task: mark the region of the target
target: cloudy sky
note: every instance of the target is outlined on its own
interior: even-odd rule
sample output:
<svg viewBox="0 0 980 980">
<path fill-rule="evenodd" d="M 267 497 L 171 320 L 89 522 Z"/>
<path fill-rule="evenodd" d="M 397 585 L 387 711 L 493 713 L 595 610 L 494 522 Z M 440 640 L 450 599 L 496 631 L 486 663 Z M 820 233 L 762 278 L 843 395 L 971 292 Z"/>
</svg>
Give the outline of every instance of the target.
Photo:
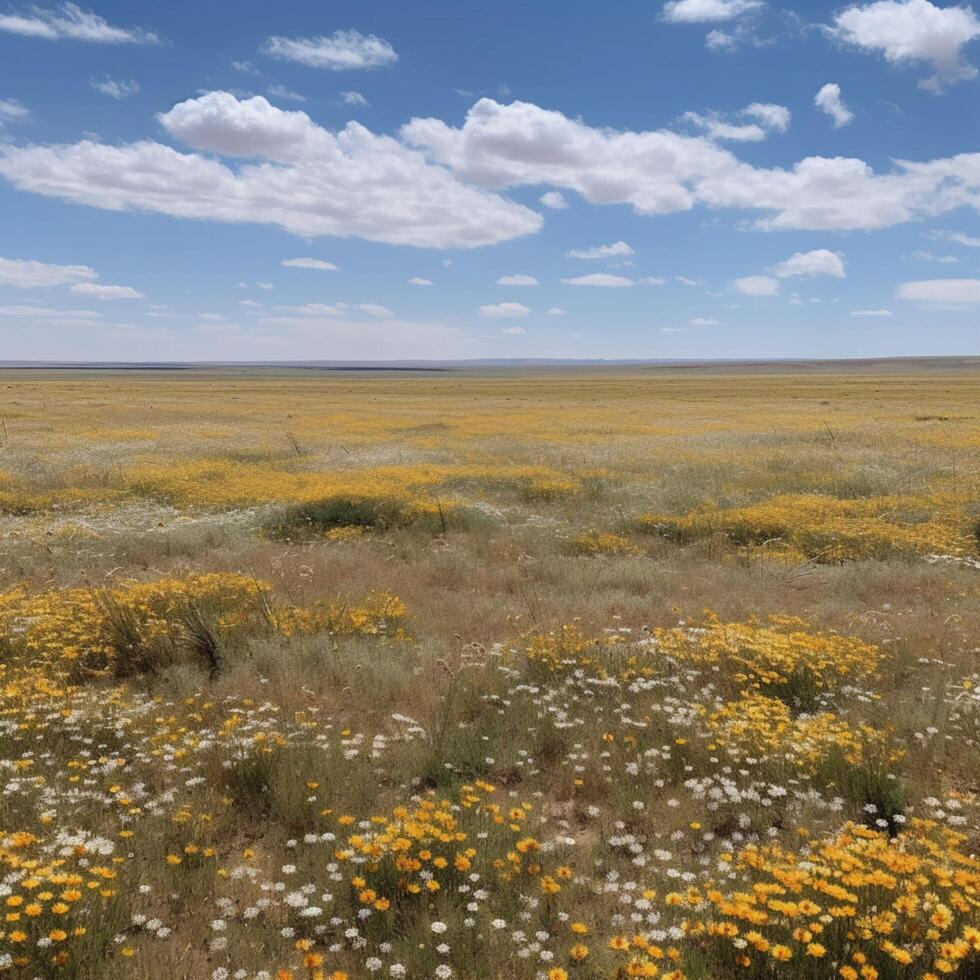
<svg viewBox="0 0 980 980">
<path fill-rule="evenodd" d="M 846 6 L 807 0 L 792 4 L 746 0 L 599 3 L 540 0 L 284 3 L 226 0 L 46 5 L 0 0 L 0 359 L 180 359 L 580 357 L 633 358 L 843 356 L 975 353 L 980 349 L 980 10 L 942 0 L 878 0 Z"/>
</svg>

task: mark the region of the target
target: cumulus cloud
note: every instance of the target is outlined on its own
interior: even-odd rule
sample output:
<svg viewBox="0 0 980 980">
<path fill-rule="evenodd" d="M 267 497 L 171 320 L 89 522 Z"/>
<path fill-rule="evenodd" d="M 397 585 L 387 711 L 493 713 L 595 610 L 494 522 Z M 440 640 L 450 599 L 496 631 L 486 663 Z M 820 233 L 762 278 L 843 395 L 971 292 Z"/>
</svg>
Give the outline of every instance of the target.
<svg viewBox="0 0 980 980">
<path fill-rule="evenodd" d="M 128 286 L 112 285 L 106 285 L 88 282 L 71 285 L 71 292 L 89 296 L 102 300 L 133 299 L 146 298 L 144 294 Z"/>
<path fill-rule="evenodd" d="M 134 80 L 117 80 L 107 77 L 101 80 L 90 78 L 89 87 L 101 93 L 117 100 L 124 99 L 140 92 L 140 84 Z"/>
<path fill-rule="evenodd" d="M 887 309 L 862 309 L 858 310 L 850 311 L 850 315 L 856 317 L 889 317 L 893 315 L 892 311 Z"/>
<path fill-rule="evenodd" d="M 758 9 L 764 5 L 760 0 L 671 0 L 664 4 L 661 15 L 663 20 L 672 23 L 701 23 L 720 22 L 732 20 L 752 10 Z"/>
<path fill-rule="evenodd" d="M 425 278 L 414 276 L 407 280 L 409 284 L 420 286 L 434 286 L 434 281 Z"/>
<path fill-rule="evenodd" d="M 654 215 L 689 209 L 696 200 L 688 183 L 715 173 L 730 172 L 737 163 L 733 156 L 704 137 L 684 136 L 665 131 L 620 133 L 591 127 L 558 112 L 520 101 L 505 105 L 484 97 L 471 107 L 462 128 L 453 128 L 437 118 L 415 118 L 401 129 L 407 143 L 423 148 L 431 158 L 452 168 L 462 179 L 493 189 L 530 184 L 546 184 L 575 191 L 594 204 L 629 203 L 639 214 Z"/>
<path fill-rule="evenodd" d="M 518 326 L 512 326 L 510 327 L 502 328 L 501 331 L 502 333 L 512 335 L 521 335 L 526 334 L 525 328 Z"/>
<path fill-rule="evenodd" d="M 688 324 L 694 326 L 713 326 L 721 324 L 718 319 L 711 317 L 696 317 L 688 320 Z"/>
<path fill-rule="evenodd" d="M 788 169 L 757 167 L 740 161 L 731 152 L 702 136 L 683 136 L 668 131 L 618 132 L 593 127 L 529 103 L 515 102 L 505 106 L 483 98 L 470 109 L 463 127 L 456 129 L 437 119 L 414 119 L 401 130 L 407 142 L 425 149 L 431 158 L 452 168 L 461 179 L 493 189 L 544 183 L 573 190 L 594 204 L 630 204 L 639 215 L 655 215 L 687 210 L 699 203 L 715 208 L 733 208 L 768 212 L 753 224 L 759 230 L 872 230 L 946 212 L 964 204 L 980 209 L 980 154 L 967 154 L 920 163 L 898 161 L 893 171 L 879 175 L 864 160 L 842 157 L 807 157 Z"/>
<path fill-rule="evenodd" d="M 353 121 L 336 134 L 317 125 L 304 112 L 279 109 L 260 96 L 242 100 L 227 92 L 214 92 L 178 104 L 157 118 L 167 132 L 200 152 L 182 153 L 162 143 L 146 140 L 124 145 L 109 145 L 87 140 L 75 144 L 0 148 L 0 173 L 20 189 L 111 210 L 146 210 L 180 217 L 235 222 L 271 223 L 302 236 L 332 235 L 427 247 L 471 247 L 494 243 L 537 231 L 543 222 L 539 213 L 485 190 L 468 186 L 443 167 L 428 163 L 423 155 L 390 137 L 377 135 Z M 259 162 L 226 163 L 210 155 L 259 158 Z"/>
<path fill-rule="evenodd" d="M 137 28 L 122 28 L 111 25 L 106 20 L 92 12 L 83 10 L 72 2 L 55 9 L 31 7 L 29 13 L 20 14 L 14 13 L 0 14 L 0 31 L 27 37 L 48 40 L 66 39 L 107 44 L 155 44 L 160 40 L 154 33 Z"/>
<path fill-rule="evenodd" d="M 96 270 L 84 265 L 60 265 L 44 263 L 33 260 L 11 259 L 0 257 L 0 285 L 22 288 L 39 288 L 71 284 L 97 278 Z"/>
<path fill-rule="evenodd" d="M 963 47 L 980 36 L 980 21 L 970 6 L 955 5 L 940 7 L 926 0 L 878 0 L 865 5 L 854 5 L 836 14 L 830 33 L 843 42 L 868 52 L 881 54 L 887 62 L 898 65 L 920 62 L 928 63 L 935 70 L 935 75 L 919 83 L 922 87 L 936 91 L 949 84 L 976 76 L 978 71 L 963 58 Z"/>
<path fill-rule="evenodd" d="M 547 311 L 547 315 L 552 316 L 560 316 L 565 315 L 565 311 L 563 309 L 556 307 L 552 307 Z"/>
<path fill-rule="evenodd" d="M 618 241 L 611 244 L 583 249 L 571 250 L 566 253 L 566 257 L 588 260 L 633 256 L 634 250 L 625 241 Z"/>
<path fill-rule="evenodd" d="M 367 98 L 357 91 L 343 91 L 341 96 L 345 104 L 351 105 L 366 106 L 370 104 Z"/>
<path fill-rule="evenodd" d="M 505 303 L 480 305 L 479 310 L 479 316 L 487 318 L 518 318 L 527 316 L 531 311 L 529 307 L 516 302 L 503 302 Z"/>
<path fill-rule="evenodd" d="M 840 85 L 833 83 L 826 83 L 817 93 L 814 98 L 814 105 L 823 112 L 831 117 L 835 128 L 839 128 L 848 124 L 853 120 L 854 114 L 842 101 Z"/>
<path fill-rule="evenodd" d="M 302 257 L 281 260 L 281 265 L 284 267 L 326 271 L 337 271 L 338 267 L 334 263 L 310 257 Z"/>
<path fill-rule="evenodd" d="M 610 287 L 615 288 L 633 286 L 633 280 L 623 276 L 601 273 L 595 273 L 577 277 L 560 279 L 562 283 L 575 286 L 587 286 Z"/>
<path fill-rule="evenodd" d="M 556 191 L 549 191 L 541 195 L 539 201 L 542 205 L 555 210 L 567 209 L 568 205 L 561 193 Z"/>
<path fill-rule="evenodd" d="M 938 279 L 932 280 L 906 282 L 899 287 L 897 296 L 902 299 L 937 304 L 963 305 L 980 303 L 980 279 Z"/>
<path fill-rule="evenodd" d="M 303 237 L 330 235 L 425 247 L 473 247 L 507 240 L 540 230 L 542 215 L 500 195 L 505 188 L 540 185 L 573 190 L 594 204 L 630 204 L 638 215 L 660 215 L 703 206 L 759 212 L 751 226 L 759 230 L 873 230 L 942 214 L 964 205 L 980 211 L 980 152 L 920 162 L 896 161 L 890 171 L 878 174 L 863 160 L 844 157 L 808 157 L 787 168 L 750 165 L 705 136 L 687 136 L 667 131 L 621 132 L 591 126 L 529 103 L 502 104 L 483 98 L 471 108 L 462 127 L 455 128 L 438 119 L 414 119 L 401 129 L 401 139 L 376 134 L 353 121 L 336 133 L 315 124 L 305 112 L 275 108 L 262 96 L 242 100 L 227 92 L 215 92 L 181 103 L 157 117 L 166 132 L 191 146 L 189 154 L 152 140 L 112 146 L 89 140 L 67 145 L 31 146 L 0 145 L 0 171 L 16 188 L 106 209 L 155 211 L 177 217 L 275 224 Z"/>
<path fill-rule="evenodd" d="M 774 266 L 771 271 L 777 278 L 786 278 L 798 276 L 814 276 L 823 275 L 838 278 L 844 278 L 846 274 L 844 266 L 844 258 L 843 254 L 824 249 L 816 249 L 811 251 L 794 253 L 790 258 Z"/>
<path fill-rule="evenodd" d="M 385 66 L 397 62 L 398 56 L 390 43 L 373 35 L 364 35 L 355 30 L 338 30 L 333 35 L 323 36 L 290 38 L 279 36 L 268 37 L 262 51 L 272 57 L 297 62 L 311 67 L 335 70 L 367 69 Z"/>
<path fill-rule="evenodd" d="M 733 288 L 744 295 L 761 297 L 778 295 L 780 288 L 778 280 L 767 276 L 756 275 L 734 279 L 731 284 Z"/>
<path fill-rule="evenodd" d="M 764 140 L 770 132 L 786 132 L 791 119 L 790 109 L 774 104 L 753 103 L 736 113 L 736 121 L 732 121 L 717 113 L 702 114 L 695 112 L 687 112 L 681 117 L 684 121 L 702 130 L 713 140 L 726 140 L 746 142 L 756 142 Z M 751 123 L 745 120 L 756 120 Z"/>
<path fill-rule="evenodd" d="M 512 275 L 505 275 L 496 280 L 496 285 L 513 286 L 534 286 L 539 285 L 539 281 L 535 277 L 524 274 L 516 274 Z"/>
</svg>

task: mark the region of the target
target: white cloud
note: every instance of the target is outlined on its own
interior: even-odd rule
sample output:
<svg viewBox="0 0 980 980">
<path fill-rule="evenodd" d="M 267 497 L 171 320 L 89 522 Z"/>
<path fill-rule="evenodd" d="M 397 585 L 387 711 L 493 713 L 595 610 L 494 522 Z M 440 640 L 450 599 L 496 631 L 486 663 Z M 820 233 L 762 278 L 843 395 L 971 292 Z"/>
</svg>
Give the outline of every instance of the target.
<svg viewBox="0 0 980 980">
<path fill-rule="evenodd" d="M 0 130 L 4 129 L 4 123 L 27 118 L 29 115 L 29 110 L 16 99 L 0 99 Z"/>
<path fill-rule="evenodd" d="M 263 47 L 263 52 L 273 57 L 296 62 L 312 67 L 334 70 L 367 69 L 389 65 L 398 61 L 398 55 L 389 42 L 374 35 L 363 35 L 355 30 L 339 30 L 329 36 L 289 38 L 278 36 L 269 37 Z"/>
<path fill-rule="evenodd" d="M 22 288 L 39 288 L 71 284 L 97 278 L 96 270 L 84 265 L 55 265 L 32 260 L 9 259 L 0 257 L 0 285 L 11 286 Z"/>
<path fill-rule="evenodd" d="M 834 83 L 827 83 L 819 90 L 814 98 L 814 105 L 832 118 L 835 128 L 839 128 L 848 124 L 853 120 L 855 114 L 842 102 L 840 85 Z"/>
<path fill-rule="evenodd" d="M 66 39 L 109 44 L 151 44 L 160 41 L 156 34 L 137 28 L 122 28 L 111 25 L 101 17 L 92 12 L 85 11 L 73 3 L 66 3 L 57 9 L 45 9 L 34 6 L 25 14 L 0 14 L 0 31 L 16 34 L 25 37 L 53 40 Z"/>
<path fill-rule="evenodd" d="M 637 282 L 642 285 L 652 285 L 657 286 L 664 285 L 666 281 L 665 278 L 657 276 L 647 276 L 639 278 Z"/>
<path fill-rule="evenodd" d="M 83 282 L 71 286 L 71 292 L 89 296 L 102 300 L 133 299 L 139 299 L 146 298 L 144 294 L 128 286 L 112 285 L 105 285 L 88 282 Z"/>
<path fill-rule="evenodd" d="M 274 284 L 270 282 L 257 281 L 255 284 L 258 288 L 265 290 L 271 290 L 274 288 Z"/>
<path fill-rule="evenodd" d="M 349 105 L 368 106 L 369 102 L 365 96 L 356 91 L 345 91 L 341 93 L 344 103 Z"/>
<path fill-rule="evenodd" d="M 778 280 L 765 276 L 756 275 L 739 278 L 732 281 L 731 285 L 738 291 L 749 296 L 774 296 L 778 294 L 780 288 Z"/>
<path fill-rule="evenodd" d="M 526 334 L 525 328 L 517 326 L 512 326 L 510 327 L 502 328 L 501 331 L 502 333 L 512 335 L 521 335 Z"/>
<path fill-rule="evenodd" d="M 309 257 L 294 258 L 282 260 L 280 264 L 284 267 L 297 268 L 326 271 L 337 271 L 339 267 L 330 262 Z"/>
<path fill-rule="evenodd" d="M 556 307 L 552 307 L 547 311 L 547 315 L 554 316 L 560 316 L 565 315 L 565 311 L 563 309 Z"/>
<path fill-rule="evenodd" d="M 358 309 L 372 316 L 381 317 L 395 317 L 394 313 L 382 305 L 374 303 L 365 303 L 356 305 Z"/>
<path fill-rule="evenodd" d="M 863 309 L 851 311 L 850 315 L 857 317 L 889 317 L 893 315 L 892 311 L 885 309 Z"/>
<path fill-rule="evenodd" d="M 870 52 L 881 53 L 889 63 L 900 65 L 924 61 L 932 66 L 936 75 L 920 82 L 920 86 L 937 92 L 945 85 L 976 76 L 977 70 L 964 60 L 962 49 L 969 43 L 980 36 L 980 22 L 970 6 L 952 5 L 940 8 L 927 0 L 879 0 L 863 6 L 855 4 L 836 15 L 831 34 L 846 43 Z"/>
<path fill-rule="evenodd" d="M 92 78 L 89 83 L 91 88 L 114 99 L 119 100 L 140 93 L 140 84 L 134 80 L 115 80 L 107 77 L 102 80 Z"/>
<path fill-rule="evenodd" d="M 541 195 L 539 201 L 542 205 L 555 210 L 568 209 L 568 205 L 561 193 L 557 191 L 548 191 Z"/>
<path fill-rule="evenodd" d="M 479 310 L 479 316 L 487 318 L 518 318 L 527 316 L 531 312 L 530 308 L 522 304 L 514 302 L 503 302 L 505 303 L 480 305 Z"/>
<path fill-rule="evenodd" d="M 203 153 L 182 153 L 154 141 L 141 141 L 125 145 L 108 145 L 87 140 L 75 144 L 0 148 L 0 172 L 17 188 L 110 210 L 145 210 L 187 218 L 276 224 L 300 236 L 331 235 L 426 247 L 471 247 L 494 243 L 537 231 L 543 222 L 539 213 L 487 191 L 465 185 L 443 167 L 431 165 L 420 153 L 387 136 L 378 136 L 353 121 L 336 134 L 319 127 L 303 112 L 277 109 L 260 95 L 243 101 L 226 92 L 214 92 L 182 103 L 158 117 L 165 130 Z M 264 161 L 226 164 L 206 153 L 260 158 Z"/>
<path fill-rule="evenodd" d="M 196 152 L 182 153 L 155 141 L 112 146 L 88 140 L 69 145 L 27 146 L 0 145 L 0 171 L 16 188 L 106 209 L 155 211 L 177 217 L 276 224 L 300 236 L 331 235 L 426 247 L 476 247 L 539 231 L 543 216 L 494 192 L 504 188 L 540 184 L 570 188 L 594 204 L 629 204 L 641 215 L 665 214 L 703 206 L 763 212 L 751 226 L 759 230 L 872 230 L 939 215 L 964 205 L 980 212 L 980 152 L 920 162 L 897 161 L 890 172 L 879 174 L 861 159 L 809 157 L 787 169 L 756 167 L 707 139 L 668 132 L 619 132 L 593 127 L 528 103 L 499 104 L 486 98 L 473 105 L 460 129 L 436 119 L 415 119 L 401 130 L 402 138 L 425 153 L 352 122 L 335 134 L 315 124 L 304 112 L 278 109 L 259 96 L 241 101 L 228 92 L 214 92 L 178 105 L 158 118 L 170 135 L 190 143 Z M 216 160 L 214 154 L 247 158 L 235 161 Z"/>
<path fill-rule="evenodd" d="M 408 279 L 408 283 L 417 286 L 433 286 L 434 284 L 432 280 L 425 278 L 415 276 Z"/>
<path fill-rule="evenodd" d="M 980 247 L 980 237 L 971 236 L 961 232 L 946 230 L 936 230 L 925 233 L 927 237 L 934 240 L 948 241 L 969 247 Z"/>
<path fill-rule="evenodd" d="M 713 140 L 726 140 L 748 142 L 756 142 L 764 140 L 769 132 L 786 132 L 791 119 L 790 109 L 774 104 L 753 103 L 736 113 L 736 118 L 757 120 L 753 122 L 732 122 L 717 113 L 700 114 L 695 112 L 687 112 L 682 116 L 683 120 L 703 130 Z"/>
<path fill-rule="evenodd" d="M 433 159 L 450 167 L 463 179 L 493 189 L 530 184 L 544 184 L 576 191 L 592 204 L 630 203 L 636 212 L 647 216 L 690 209 L 696 201 L 690 183 L 709 175 L 732 172 L 739 164 L 731 154 L 703 137 L 684 136 L 664 131 L 632 133 L 599 129 L 530 103 L 514 102 L 505 106 L 485 97 L 471 107 L 462 128 L 452 128 L 440 119 L 414 119 L 400 130 L 406 142 L 424 148 Z"/>
<path fill-rule="evenodd" d="M 688 320 L 688 324 L 694 326 L 713 326 L 721 324 L 718 319 L 711 317 L 697 317 Z"/>
<path fill-rule="evenodd" d="M 691 286 L 696 286 L 701 285 L 703 281 L 700 279 L 695 279 L 680 275 L 675 276 L 676 281 L 684 285 Z"/>
<path fill-rule="evenodd" d="M 661 16 L 663 20 L 673 23 L 703 23 L 728 21 L 736 18 L 745 13 L 763 6 L 762 0 L 673 0 L 664 4 Z"/>
<path fill-rule="evenodd" d="M 742 110 L 743 114 L 756 118 L 768 129 L 784 133 L 788 128 L 791 121 L 791 113 L 789 109 L 781 105 L 768 103 L 752 103 Z"/>
<path fill-rule="evenodd" d="M 308 101 L 306 97 L 301 94 L 294 91 L 281 84 L 275 84 L 267 88 L 267 94 L 275 98 L 302 103 Z"/>
<path fill-rule="evenodd" d="M 630 256 L 634 254 L 634 250 L 624 241 L 618 241 L 608 245 L 598 246 L 586 249 L 571 250 L 566 253 L 566 257 L 588 260 L 602 259 L 616 257 Z"/>
<path fill-rule="evenodd" d="M 597 273 L 571 278 L 565 278 L 561 279 L 562 283 L 575 286 L 621 287 L 633 286 L 633 280 L 622 276 L 602 273 Z"/>
<path fill-rule="evenodd" d="M 535 277 L 524 274 L 515 274 L 513 275 L 506 275 L 499 278 L 496 282 L 497 285 L 512 286 L 534 286 L 539 285 L 539 281 Z"/>
<path fill-rule="evenodd" d="M 842 254 L 825 249 L 816 249 L 811 251 L 794 253 L 790 258 L 774 266 L 771 271 L 777 278 L 787 278 L 797 276 L 812 276 L 823 275 L 839 278 L 845 278 L 846 274 Z"/>
<path fill-rule="evenodd" d="M 438 119 L 415 119 L 401 130 L 405 140 L 426 149 L 432 158 L 451 167 L 464 180 L 495 189 L 524 185 L 547 184 L 572 189 L 594 204 L 631 204 L 638 214 L 651 215 L 687 210 L 699 203 L 715 208 L 753 209 L 769 213 L 754 222 L 755 229 L 853 230 L 882 228 L 942 213 L 966 204 L 980 210 L 980 154 L 966 154 L 919 163 L 897 161 L 892 172 L 877 174 L 864 160 L 842 157 L 807 157 L 788 169 L 757 167 L 740 161 L 729 151 L 707 139 L 666 132 L 618 132 L 593 127 L 528 103 L 516 102 L 506 106 L 484 98 L 471 107 L 463 127 L 454 129 Z"/>
<path fill-rule="evenodd" d="M 908 282 L 901 285 L 897 294 L 901 299 L 940 304 L 980 304 L 980 279 L 937 279 Z"/>
<path fill-rule="evenodd" d="M 98 318 L 100 314 L 94 311 L 80 310 L 66 310 L 28 306 L 2 306 L 0 310 L 0 316 L 47 319 L 52 318 L 67 318 L 75 320 L 90 320 Z"/>
<path fill-rule="evenodd" d="M 955 264 L 960 261 L 958 257 L 951 255 L 937 255 L 925 250 L 914 250 L 908 257 L 916 260 L 942 264 Z"/>
<path fill-rule="evenodd" d="M 738 39 L 734 34 L 720 30 L 715 29 L 708 32 L 705 38 L 705 44 L 708 49 L 714 51 L 733 51 L 737 45 Z"/>
<path fill-rule="evenodd" d="M 335 304 L 313 303 L 308 303 L 297 306 L 277 306 L 275 309 L 302 316 L 343 316 L 347 309 L 347 303 L 339 302 Z"/>
</svg>

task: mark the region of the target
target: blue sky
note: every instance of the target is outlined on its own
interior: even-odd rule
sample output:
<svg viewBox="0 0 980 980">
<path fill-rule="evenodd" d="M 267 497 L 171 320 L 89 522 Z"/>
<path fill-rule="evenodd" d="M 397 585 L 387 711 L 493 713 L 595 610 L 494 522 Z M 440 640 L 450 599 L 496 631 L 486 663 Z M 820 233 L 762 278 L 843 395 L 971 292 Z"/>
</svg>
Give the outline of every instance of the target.
<svg viewBox="0 0 980 980">
<path fill-rule="evenodd" d="M 745 0 L 678 0 L 674 3 L 458 2 L 188 3 L 49 5 L 0 0 L 0 359 L 364 359 L 526 357 L 690 358 L 823 357 L 974 353 L 980 348 L 980 8 L 928 0 L 779 4 Z"/>
</svg>

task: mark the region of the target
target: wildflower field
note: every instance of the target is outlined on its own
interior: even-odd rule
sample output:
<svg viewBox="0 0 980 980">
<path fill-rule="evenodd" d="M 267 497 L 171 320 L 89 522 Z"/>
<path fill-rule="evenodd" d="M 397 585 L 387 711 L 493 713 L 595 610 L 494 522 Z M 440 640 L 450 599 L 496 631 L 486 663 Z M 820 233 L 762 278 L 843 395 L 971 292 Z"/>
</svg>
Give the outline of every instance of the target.
<svg viewBox="0 0 980 980">
<path fill-rule="evenodd" d="M 82 978 L 595 980 L 621 977 L 899 979 L 980 977 L 980 371 L 976 363 L 868 368 L 490 370 L 349 373 L 310 370 L 2 371 L 0 383 L 0 976 Z"/>
</svg>

